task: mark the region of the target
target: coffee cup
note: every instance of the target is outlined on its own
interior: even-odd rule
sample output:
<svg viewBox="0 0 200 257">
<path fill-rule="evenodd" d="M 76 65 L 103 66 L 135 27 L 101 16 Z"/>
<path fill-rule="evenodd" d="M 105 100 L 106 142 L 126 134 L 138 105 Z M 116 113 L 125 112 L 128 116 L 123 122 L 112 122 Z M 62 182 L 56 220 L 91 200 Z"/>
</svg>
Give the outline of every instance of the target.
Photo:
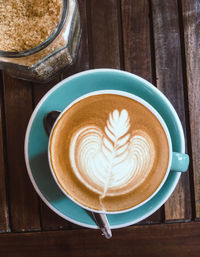
<svg viewBox="0 0 200 257">
<path fill-rule="evenodd" d="M 187 154 L 173 152 L 171 138 L 167 127 L 164 121 L 158 112 L 148 103 L 140 97 L 123 91 L 115 90 L 98 90 L 81 96 L 68 105 L 61 113 L 57 119 L 53 127 L 49 138 L 48 153 L 49 165 L 53 176 L 57 184 L 64 194 L 77 204 L 82 207 L 90 211 L 102 213 L 122 213 L 135 209 L 149 201 L 161 188 L 164 184 L 170 172 L 182 172 L 187 170 L 189 162 L 189 158 Z"/>
</svg>

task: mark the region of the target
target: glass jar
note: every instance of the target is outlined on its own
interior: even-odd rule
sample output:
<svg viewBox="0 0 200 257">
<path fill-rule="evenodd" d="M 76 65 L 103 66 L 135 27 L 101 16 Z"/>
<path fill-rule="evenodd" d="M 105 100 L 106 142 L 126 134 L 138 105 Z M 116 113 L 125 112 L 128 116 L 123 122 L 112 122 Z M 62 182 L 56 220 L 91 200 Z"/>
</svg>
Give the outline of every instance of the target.
<svg viewBox="0 0 200 257">
<path fill-rule="evenodd" d="M 63 4 L 61 17 L 59 22 L 56 28 L 51 35 L 43 42 L 35 47 L 28 50 L 23 51 L 19 52 L 12 52 L 0 51 L 0 69 L 7 71 L 12 77 L 18 78 L 35 82 L 45 83 L 54 78 L 59 71 L 68 66 L 71 66 L 75 60 L 77 53 L 80 41 L 81 31 L 80 21 L 80 17 L 77 0 L 63 0 Z"/>
</svg>

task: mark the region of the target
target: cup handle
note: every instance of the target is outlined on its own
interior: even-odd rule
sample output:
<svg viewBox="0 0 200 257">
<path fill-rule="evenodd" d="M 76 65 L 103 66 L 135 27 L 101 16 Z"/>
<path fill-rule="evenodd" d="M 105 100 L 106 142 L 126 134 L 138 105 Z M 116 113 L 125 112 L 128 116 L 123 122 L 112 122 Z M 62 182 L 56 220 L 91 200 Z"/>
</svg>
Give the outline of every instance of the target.
<svg viewBox="0 0 200 257">
<path fill-rule="evenodd" d="M 179 172 L 183 172 L 187 171 L 189 164 L 189 156 L 186 154 L 174 152 L 172 154 L 172 159 L 171 170 L 174 171 Z"/>
</svg>

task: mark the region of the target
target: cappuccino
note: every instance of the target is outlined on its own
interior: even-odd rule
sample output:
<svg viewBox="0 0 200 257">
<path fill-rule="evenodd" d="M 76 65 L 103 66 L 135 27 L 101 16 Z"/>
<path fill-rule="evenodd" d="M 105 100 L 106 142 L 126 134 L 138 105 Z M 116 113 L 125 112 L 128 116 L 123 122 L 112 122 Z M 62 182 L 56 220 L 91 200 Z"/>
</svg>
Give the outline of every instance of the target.
<svg viewBox="0 0 200 257">
<path fill-rule="evenodd" d="M 99 211 L 116 212 L 130 209 L 148 199 L 157 189 L 162 182 L 167 171 L 169 160 L 169 148 L 167 136 L 160 122 L 152 112 L 140 102 L 126 96 L 112 93 L 103 93 L 88 96 L 70 106 L 61 116 L 56 123 L 52 131 L 49 143 L 49 153 L 50 165 L 58 183 L 65 193 L 81 205 L 90 209 Z"/>
</svg>

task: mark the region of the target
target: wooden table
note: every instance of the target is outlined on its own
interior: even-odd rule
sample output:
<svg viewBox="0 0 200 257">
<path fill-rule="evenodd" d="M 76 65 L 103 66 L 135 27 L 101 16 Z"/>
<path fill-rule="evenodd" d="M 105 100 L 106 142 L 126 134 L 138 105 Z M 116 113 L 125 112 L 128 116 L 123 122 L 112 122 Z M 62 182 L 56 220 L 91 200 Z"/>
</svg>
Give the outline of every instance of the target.
<svg viewBox="0 0 200 257">
<path fill-rule="evenodd" d="M 15 79 L 4 73 L 0 77 L 0 212 L 0 257 L 45 256 L 85 256 L 89 257 L 106 256 L 151 256 L 155 257 L 174 256 L 200 256 L 200 159 L 199 155 L 200 147 L 200 0 L 193 0 L 79 0 L 83 31 L 81 45 L 78 58 L 76 64 L 52 82 L 44 85 L 27 82 Z M 23 147 L 26 127 L 31 114 L 34 108 L 43 95 L 60 80 L 80 71 L 99 67 L 109 67 L 125 70 L 136 74 L 150 81 L 168 97 L 178 113 L 184 128 L 186 139 L 186 147 L 191 159 L 189 171 L 182 175 L 174 193 L 166 203 L 154 214 L 139 224 L 113 231 L 113 238 L 107 241 L 98 230 L 85 229 L 66 221 L 55 214 L 42 202 L 35 192 L 27 174 L 24 158 Z"/>
</svg>

